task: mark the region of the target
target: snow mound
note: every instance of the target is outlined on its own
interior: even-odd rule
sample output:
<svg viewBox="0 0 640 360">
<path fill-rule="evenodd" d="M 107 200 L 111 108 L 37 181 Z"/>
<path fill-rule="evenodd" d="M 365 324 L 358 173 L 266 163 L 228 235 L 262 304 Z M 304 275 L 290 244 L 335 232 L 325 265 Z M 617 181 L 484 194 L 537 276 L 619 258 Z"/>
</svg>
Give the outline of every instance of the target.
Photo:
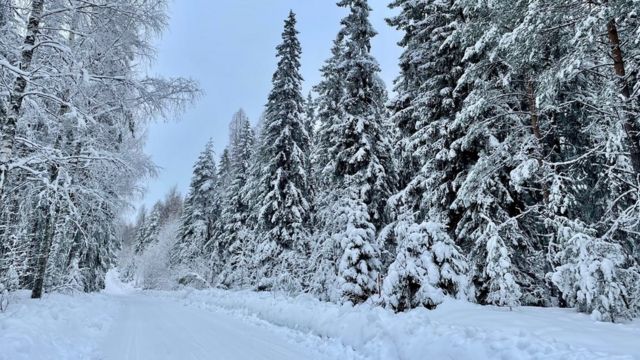
<svg viewBox="0 0 640 360">
<path fill-rule="evenodd" d="M 189 291 L 181 294 L 186 304 L 209 308 L 222 308 L 241 316 L 257 317 L 270 323 L 322 337 L 334 339 L 371 359 L 389 360 L 398 359 L 408 360 L 419 359 L 545 359 L 572 360 L 604 359 L 627 360 L 640 359 L 640 321 L 629 324 L 615 324 L 595 322 L 585 315 L 562 309 L 518 308 L 512 311 L 503 308 L 487 307 L 454 300 L 447 301 L 435 310 L 418 309 L 405 313 L 395 314 L 382 308 L 363 305 L 354 307 L 321 302 L 308 296 L 289 297 L 272 293 L 238 292 L 210 289 L 202 291 Z"/>
<path fill-rule="evenodd" d="M 132 284 L 128 283 L 125 283 L 120 280 L 120 275 L 117 269 L 112 269 L 107 272 L 105 279 L 105 288 L 102 293 L 113 295 L 126 295 L 136 291 Z"/>
<path fill-rule="evenodd" d="M 101 294 L 77 294 L 71 295 L 51 294 L 40 300 L 33 300 L 29 298 L 29 292 L 19 292 L 5 313 L 0 313 L 0 360 L 88 360 L 101 359 L 98 355 L 100 342 L 109 329 L 119 309 L 118 303 L 108 296 Z"/>
</svg>

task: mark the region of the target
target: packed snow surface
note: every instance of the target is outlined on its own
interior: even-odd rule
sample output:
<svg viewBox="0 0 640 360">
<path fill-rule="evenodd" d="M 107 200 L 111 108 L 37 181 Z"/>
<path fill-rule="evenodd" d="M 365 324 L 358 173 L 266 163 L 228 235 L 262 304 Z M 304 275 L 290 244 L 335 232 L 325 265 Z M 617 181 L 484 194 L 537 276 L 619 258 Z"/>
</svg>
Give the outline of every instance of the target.
<svg viewBox="0 0 640 360">
<path fill-rule="evenodd" d="M 101 294 L 47 295 L 43 300 L 30 300 L 27 293 L 17 294 L 7 312 L 0 314 L 0 360 L 76 359 L 80 360 L 177 359 L 252 359 L 295 360 L 354 359 L 403 359 L 640 359 L 640 322 L 621 324 L 595 322 L 588 316 L 562 309 L 518 308 L 511 311 L 502 308 L 484 307 L 457 301 L 447 301 L 434 310 L 419 309 L 398 315 L 380 308 L 365 306 L 354 307 L 325 303 L 303 296 L 293 298 L 273 293 L 233 292 L 218 290 L 163 292 L 143 292 L 119 285 L 113 277 L 108 280 L 108 290 Z"/>
</svg>

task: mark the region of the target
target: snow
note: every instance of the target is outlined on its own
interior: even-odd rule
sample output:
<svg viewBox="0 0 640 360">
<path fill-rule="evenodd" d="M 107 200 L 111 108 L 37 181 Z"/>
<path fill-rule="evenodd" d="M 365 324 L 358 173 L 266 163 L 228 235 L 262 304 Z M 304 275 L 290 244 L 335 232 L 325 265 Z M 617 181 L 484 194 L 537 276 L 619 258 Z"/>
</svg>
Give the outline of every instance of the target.
<svg viewBox="0 0 640 360">
<path fill-rule="evenodd" d="M 41 300 L 30 300 L 28 291 L 19 293 L 7 312 L 0 314 L 0 360 L 163 360 L 168 359 L 281 360 L 329 360 L 334 359 L 359 360 L 364 358 L 352 350 L 334 341 L 322 339 L 261 321 L 235 317 L 223 311 L 205 310 L 195 306 L 184 306 L 181 296 L 188 293 L 150 292 L 140 291 L 119 282 L 117 273 L 109 272 L 106 278 L 107 287 L 103 293 L 66 295 L 52 294 Z"/>
<path fill-rule="evenodd" d="M 119 295 L 127 295 L 132 293 L 136 291 L 136 290 L 131 283 L 123 283 L 120 279 L 120 273 L 116 270 L 110 270 L 105 277 L 105 288 L 103 292 L 104 294 Z"/>
<path fill-rule="evenodd" d="M 418 309 L 398 314 L 370 305 L 352 306 L 321 302 L 309 296 L 290 297 L 270 292 L 226 291 L 216 289 L 161 292 L 140 291 L 119 283 L 116 273 L 109 273 L 106 280 L 107 289 L 100 294 L 48 295 L 43 300 L 30 300 L 27 292 L 19 292 L 6 313 L 0 313 L 0 360 L 41 359 L 45 360 L 200 359 L 250 360 L 259 359 L 364 360 L 463 359 L 598 359 L 629 360 L 640 359 L 640 320 L 622 325 L 592 321 L 589 316 L 565 309 L 520 307 L 510 311 L 504 308 L 481 306 L 457 300 L 447 300 L 435 310 Z"/>
<path fill-rule="evenodd" d="M 75 359 L 90 360 L 99 359 L 99 345 L 101 340 L 108 332 L 119 309 L 120 305 L 112 296 L 105 294 L 77 294 L 71 295 L 51 294 L 40 300 L 33 300 L 29 298 L 31 292 L 21 291 L 16 293 L 6 312 L 0 314 L 0 360 L 58 360 Z"/>
<path fill-rule="evenodd" d="M 320 360 L 345 357 L 325 357 L 321 353 L 294 341 L 285 332 L 270 325 L 262 325 L 240 320 L 224 313 L 211 311 L 206 311 L 190 306 L 184 306 L 178 301 L 169 297 L 157 297 L 138 294 L 123 298 L 124 310 L 115 322 L 116 324 L 103 343 L 104 360 L 143 359 L 163 360 L 178 359 L 217 359 L 250 360 L 266 359 L 281 360 L 297 360 L 301 359 Z"/>
<path fill-rule="evenodd" d="M 217 290 L 183 293 L 184 303 L 189 306 L 194 305 L 209 309 L 226 309 L 237 316 L 248 318 L 257 318 L 286 328 L 293 329 L 324 338 L 337 340 L 343 345 L 351 348 L 369 359 L 471 359 L 475 360 L 488 359 L 582 359 L 640 359 L 640 320 L 627 324 L 613 324 L 593 321 L 589 316 L 568 309 L 520 307 L 510 311 L 504 308 L 478 305 L 456 300 L 448 300 L 435 310 L 418 309 L 405 313 L 396 314 L 378 307 L 363 305 L 355 307 L 322 302 L 308 296 L 289 297 L 272 293 L 236 292 Z"/>
</svg>

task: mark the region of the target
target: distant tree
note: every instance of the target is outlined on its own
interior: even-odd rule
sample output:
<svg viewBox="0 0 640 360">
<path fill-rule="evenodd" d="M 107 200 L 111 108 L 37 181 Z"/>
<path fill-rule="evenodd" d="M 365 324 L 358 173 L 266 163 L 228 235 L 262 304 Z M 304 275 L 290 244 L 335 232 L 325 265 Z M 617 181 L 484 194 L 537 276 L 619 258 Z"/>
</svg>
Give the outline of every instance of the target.
<svg viewBox="0 0 640 360">
<path fill-rule="evenodd" d="M 193 174 L 188 193 L 186 197 L 178 231 L 178 240 L 175 245 L 172 256 L 172 263 L 176 266 L 185 268 L 198 273 L 202 276 L 207 276 L 203 271 L 208 271 L 206 259 L 205 244 L 212 240 L 214 233 L 214 227 L 219 216 L 219 202 L 216 198 L 218 185 L 218 175 L 213 152 L 213 143 L 210 139 L 193 167 Z"/>
<path fill-rule="evenodd" d="M 224 190 L 224 200 L 221 213 L 222 232 L 219 239 L 225 250 L 225 264 L 219 280 L 227 286 L 246 286 L 254 282 L 250 273 L 252 255 L 256 245 L 251 231 L 252 227 L 249 222 L 250 206 L 248 198 L 251 176 L 252 162 L 254 158 L 255 142 L 254 132 L 248 118 L 244 117 L 242 123 L 238 124 L 236 138 L 231 148 L 232 168 L 232 178 L 229 187 Z"/>
</svg>

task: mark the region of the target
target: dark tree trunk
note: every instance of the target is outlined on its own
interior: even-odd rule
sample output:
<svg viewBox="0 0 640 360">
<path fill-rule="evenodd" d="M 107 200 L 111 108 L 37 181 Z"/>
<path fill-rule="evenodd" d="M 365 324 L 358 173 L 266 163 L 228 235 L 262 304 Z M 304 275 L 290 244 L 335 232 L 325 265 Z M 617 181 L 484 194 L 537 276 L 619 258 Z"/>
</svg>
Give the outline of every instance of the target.
<svg viewBox="0 0 640 360">
<path fill-rule="evenodd" d="M 536 100 L 534 82 L 530 79 L 526 79 L 527 95 L 527 99 L 530 115 L 530 119 L 532 131 L 537 143 L 537 148 L 538 154 L 536 154 L 539 166 L 543 166 L 543 150 L 542 135 L 539 122 L 539 117 Z M 542 190 L 543 194 L 544 202 L 547 203 L 549 198 L 549 192 L 547 184 L 543 180 L 542 185 Z"/>
<path fill-rule="evenodd" d="M 621 48 L 621 42 L 619 36 L 615 19 L 611 19 L 607 26 L 607 33 L 612 49 L 611 55 L 614 62 L 614 71 L 620 82 L 620 93 L 623 97 L 624 105 L 622 110 L 622 114 L 624 122 L 624 128 L 628 138 L 631 162 L 636 176 L 640 175 L 640 130 L 638 126 L 637 121 L 634 116 L 629 110 L 629 99 L 631 94 L 630 85 L 626 78 L 625 62 Z"/>
<path fill-rule="evenodd" d="M 9 97 L 9 108 L 5 108 L 4 104 L 0 104 L 0 197 L 4 193 L 5 183 L 14 145 L 18 118 L 21 108 L 25 91 L 27 86 L 27 79 L 22 75 L 18 75 L 14 82 L 12 90 Z M 27 30 L 23 45 L 19 67 L 21 71 L 27 71 L 31 65 L 36 38 L 39 33 L 39 28 L 41 19 L 44 9 L 44 0 L 33 0 L 32 4 L 31 13 L 28 21 Z"/>
<path fill-rule="evenodd" d="M 49 200 L 49 202 L 43 206 L 44 224 L 42 231 L 42 237 L 38 251 L 36 266 L 34 273 L 34 278 L 31 297 L 35 299 L 42 297 L 47 267 L 54 235 L 54 228 L 58 210 L 56 199 L 57 195 L 54 194 L 53 198 Z M 50 179 L 53 184 L 57 179 L 58 173 L 58 169 L 56 165 L 52 165 L 50 169 Z"/>
</svg>

